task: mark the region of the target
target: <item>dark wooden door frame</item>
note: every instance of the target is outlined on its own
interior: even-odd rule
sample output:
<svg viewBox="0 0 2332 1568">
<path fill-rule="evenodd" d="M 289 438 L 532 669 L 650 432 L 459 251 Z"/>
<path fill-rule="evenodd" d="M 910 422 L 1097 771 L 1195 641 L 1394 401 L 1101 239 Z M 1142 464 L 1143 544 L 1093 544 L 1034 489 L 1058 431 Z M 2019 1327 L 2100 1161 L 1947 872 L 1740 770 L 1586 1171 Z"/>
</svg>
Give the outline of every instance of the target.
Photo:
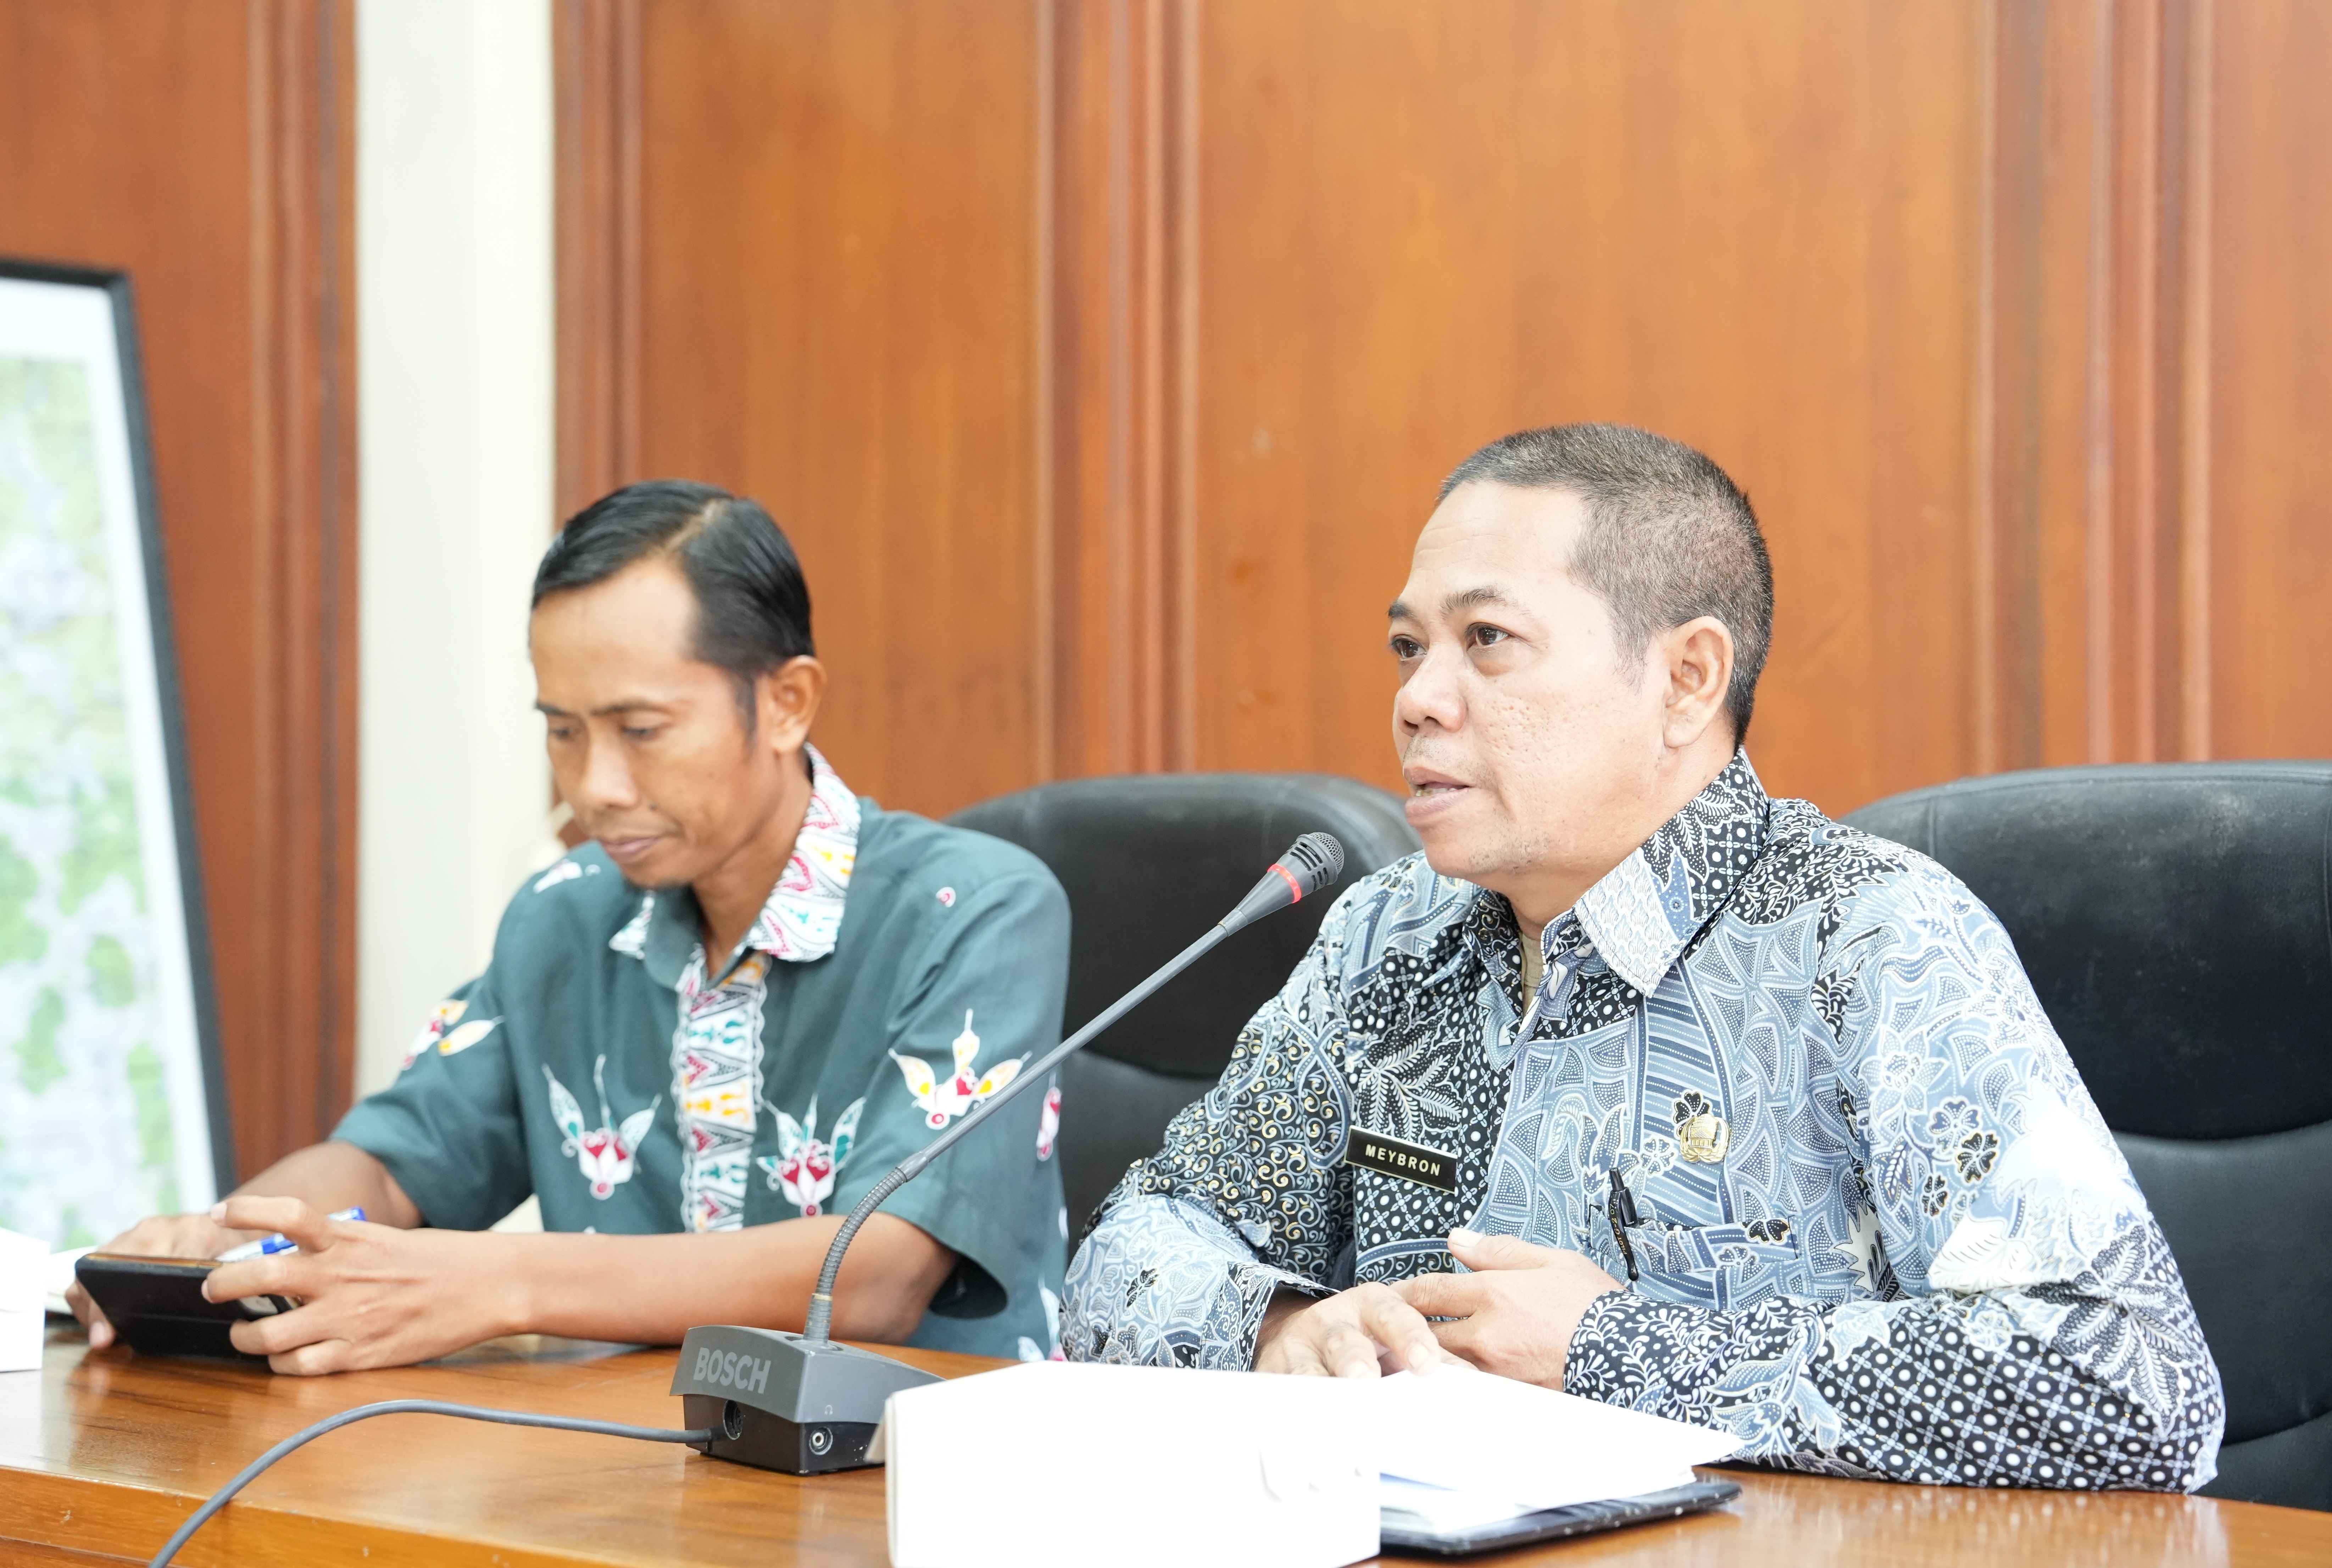
<svg viewBox="0 0 2332 1568">
<path fill-rule="evenodd" d="M 244 1176 L 330 1132 L 354 1087 L 358 688 L 353 0 L 247 0 L 238 5 L 158 9 L 134 0 L 0 0 L 0 253 L 128 273 L 137 287 L 196 821 L 234 1137 L 231 1166 Z"/>
</svg>

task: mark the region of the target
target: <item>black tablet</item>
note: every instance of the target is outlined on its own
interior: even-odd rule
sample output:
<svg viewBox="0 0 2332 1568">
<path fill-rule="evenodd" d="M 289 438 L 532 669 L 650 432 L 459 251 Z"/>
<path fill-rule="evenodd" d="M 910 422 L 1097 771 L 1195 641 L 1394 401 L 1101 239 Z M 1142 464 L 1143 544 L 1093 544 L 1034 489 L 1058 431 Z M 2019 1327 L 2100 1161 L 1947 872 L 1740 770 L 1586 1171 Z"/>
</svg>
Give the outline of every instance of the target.
<svg viewBox="0 0 2332 1568">
<path fill-rule="evenodd" d="M 83 1256 L 75 1265 L 76 1277 L 114 1327 L 121 1342 L 145 1354 L 225 1358 L 264 1365 L 266 1358 L 246 1354 L 234 1348 L 228 1334 L 232 1324 L 292 1310 L 295 1303 L 282 1296 L 253 1297 L 214 1303 L 202 1296 L 202 1284 L 217 1261 L 94 1253 Z"/>
<path fill-rule="evenodd" d="M 1434 1533 L 1389 1525 L 1381 1532 L 1382 1550 L 1450 1558 L 1681 1516 L 1721 1506 L 1739 1495 L 1742 1487 L 1730 1481 L 1705 1481 L 1627 1498 L 1596 1502 L 1544 1510 L 1466 1530 Z"/>
</svg>

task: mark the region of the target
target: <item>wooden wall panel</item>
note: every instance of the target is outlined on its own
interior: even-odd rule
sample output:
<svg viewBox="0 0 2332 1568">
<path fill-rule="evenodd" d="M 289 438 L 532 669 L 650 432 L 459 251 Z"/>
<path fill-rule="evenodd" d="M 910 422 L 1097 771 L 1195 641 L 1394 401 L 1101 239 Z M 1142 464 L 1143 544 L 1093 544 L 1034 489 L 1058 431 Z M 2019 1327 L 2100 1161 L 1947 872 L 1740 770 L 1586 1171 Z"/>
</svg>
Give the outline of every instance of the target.
<svg viewBox="0 0 2332 1568">
<path fill-rule="evenodd" d="M 561 296 L 562 387 L 600 421 L 611 456 L 561 461 L 577 491 L 655 475 L 688 475 L 751 494 L 768 505 L 798 543 L 813 592 L 819 651 L 835 673 L 825 717 L 817 729 L 837 765 L 856 787 L 904 807 L 942 808 L 1024 784 L 1035 775 L 1042 645 L 1036 546 L 1037 44 L 1035 13 L 985 3 L 767 5 L 758 0 L 698 0 L 686 5 L 569 3 L 557 14 L 560 60 L 617 52 L 615 66 L 588 81 L 562 81 L 562 147 L 597 136 L 604 157 L 637 158 L 637 176 L 561 178 L 562 241 L 588 189 L 606 190 L 614 260 L 596 265 L 599 291 Z M 633 379 L 612 394 L 582 392 L 583 364 L 616 367 Z M 562 260 L 561 276 L 578 289 L 576 258 Z"/>
<path fill-rule="evenodd" d="M 1639 7 L 1615 3 L 1476 5 L 1458 27 L 1438 8 L 1325 0 L 1312 5 L 1209 7 L 1203 64 L 1201 513 L 1247 524 L 1201 530 L 1198 611 L 1202 765 L 1270 768 L 1291 756 L 1385 782 L 1393 777 L 1382 620 L 1439 477 L 1483 439 L 1524 425 L 1599 417 L 1645 425 L 1709 450 L 1753 494 L 1771 538 L 1781 588 L 1780 632 L 1756 720 L 1756 752 L 1773 787 L 1854 800 L 1965 770 L 1969 642 L 1956 595 L 1969 570 L 1967 407 L 1976 206 L 1978 30 L 1963 6 Z"/>
<path fill-rule="evenodd" d="M 934 811 L 1033 778 L 1150 768 L 1317 768 L 1391 781 L 1382 615 L 1441 474 L 1477 444 L 1523 425 L 1595 417 L 1642 423 L 1704 446 L 1750 489 L 1773 540 L 1782 603 L 1754 744 L 1770 783 L 1841 812 L 1890 791 L 2000 767 L 2332 749 L 2300 642 L 2332 570 L 2305 411 L 2323 402 L 2327 342 L 2327 12 L 2299 0 L 1778 0 L 1754 8 L 1539 0 L 1422 6 L 1389 0 L 1050 0 L 760 6 L 705 0 L 566 0 L 562 18 L 562 470 L 590 481 L 683 469 L 762 492 L 802 539 L 840 681 L 827 738 L 865 786 Z"/>
<path fill-rule="evenodd" d="M 2012 0 L 1997 12 L 1979 407 L 1983 521 L 1974 610 L 1978 654 L 1974 751 L 1978 770 L 2210 755 L 2208 690 L 2192 675 L 2213 635 L 2206 602 L 2194 596 L 2209 508 L 2184 482 L 2191 466 L 2208 462 L 2207 431 L 2190 427 L 2191 397 L 2209 385 L 2189 359 L 2188 340 L 2213 307 L 2207 283 L 2193 272 L 2210 172 L 2193 159 L 2209 141 L 2209 101 L 2187 91 L 2193 49 L 2208 39 L 2208 10 L 2179 5 L 2054 5 Z"/>
<path fill-rule="evenodd" d="M 134 278 L 198 817 L 198 827 L 239 1161 L 246 1172 L 328 1130 L 349 1102 L 353 1066 L 355 726 L 351 0 L 269 0 L 181 5 L 151 0 L 0 0 L 0 253 L 126 269 Z"/>
<path fill-rule="evenodd" d="M 1043 556 L 1049 575 L 1047 716 L 1037 759 L 1042 777 L 1188 768 L 1195 761 L 1199 693 L 1190 619 L 1197 549 L 1195 412 L 1199 398 L 1196 5 L 1041 0 L 1036 10 L 1040 43 L 1040 382 L 1037 408 Z"/>
<path fill-rule="evenodd" d="M 2209 162 L 2207 381 L 2201 400 L 2209 435 L 2211 751 L 2224 756 L 2332 756 L 2332 697 L 2327 694 L 2320 633 L 2332 605 L 2332 438 L 2325 427 L 2332 399 L 2332 8 L 2311 0 L 2219 0 L 2214 34 L 2196 68 L 2208 73 L 2213 108 Z"/>
</svg>

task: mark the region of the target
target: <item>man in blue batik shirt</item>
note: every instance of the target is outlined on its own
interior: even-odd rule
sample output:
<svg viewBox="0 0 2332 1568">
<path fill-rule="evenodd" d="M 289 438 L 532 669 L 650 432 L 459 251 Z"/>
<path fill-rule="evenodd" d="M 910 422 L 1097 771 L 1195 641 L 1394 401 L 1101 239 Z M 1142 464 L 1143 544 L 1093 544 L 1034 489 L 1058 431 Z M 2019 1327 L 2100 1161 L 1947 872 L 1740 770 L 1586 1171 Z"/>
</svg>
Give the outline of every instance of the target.
<svg viewBox="0 0 2332 1568">
<path fill-rule="evenodd" d="M 1748 502 L 1714 463 L 1677 443 L 1620 426 L 1569 426 L 1511 435 L 1471 456 L 1448 481 L 1391 614 L 1395 738 L 1424 851 L 1366 878 L 1339 899 L 1302 964 L 1243 1032 L 1224 1077 L 1120 1183 L 1071 1266 L 1062 1337 L 1070 1357 L 1362 1377 L 1456 1357 L 1498 1373 L 1733 1432 L 1756 1459 L 1841 1475 L 1985 1485 L 2192 1489 L 2213 1477 L 2224 1414 L 2219 1377 L 2165 1239 L 1994 917 L 1948 872 L 1911 850 L 1832 823 L 1809 803 L 1768 798 L 1742 748 L 1773 622 L 1771 568 Z"/>
</svg>

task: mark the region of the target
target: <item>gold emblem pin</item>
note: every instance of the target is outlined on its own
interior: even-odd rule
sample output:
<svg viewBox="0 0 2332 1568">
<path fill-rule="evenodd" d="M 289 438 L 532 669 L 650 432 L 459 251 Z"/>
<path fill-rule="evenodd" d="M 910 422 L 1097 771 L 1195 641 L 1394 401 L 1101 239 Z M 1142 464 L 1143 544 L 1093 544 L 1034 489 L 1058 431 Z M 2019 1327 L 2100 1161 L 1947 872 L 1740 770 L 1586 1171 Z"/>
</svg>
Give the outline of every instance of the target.
<svg viewBox="0 0 2332 1568">
<path fill-rule="evenodd" d="M 1722 1162 L 1729 1145 L 1729 1126 L 1721 1117 L 1704 1114 L 1690 1118 L 1677 1127 L 1679 1145 L 1683 1159 L 1693 1163 L 1717 1163 Z"/>
<path fill-rule="evenodd" d="M 1730 1128 L 1724 1118 L 1716 1114 L 1706 1096 L 1695 1090 L 1681 1095 L 1674 1104 L 1674 1123 L 1681 1155 L 1687 1162 L 1712 1164 L 1722 1162 L 1729 1146 Z"/>
</svg>

